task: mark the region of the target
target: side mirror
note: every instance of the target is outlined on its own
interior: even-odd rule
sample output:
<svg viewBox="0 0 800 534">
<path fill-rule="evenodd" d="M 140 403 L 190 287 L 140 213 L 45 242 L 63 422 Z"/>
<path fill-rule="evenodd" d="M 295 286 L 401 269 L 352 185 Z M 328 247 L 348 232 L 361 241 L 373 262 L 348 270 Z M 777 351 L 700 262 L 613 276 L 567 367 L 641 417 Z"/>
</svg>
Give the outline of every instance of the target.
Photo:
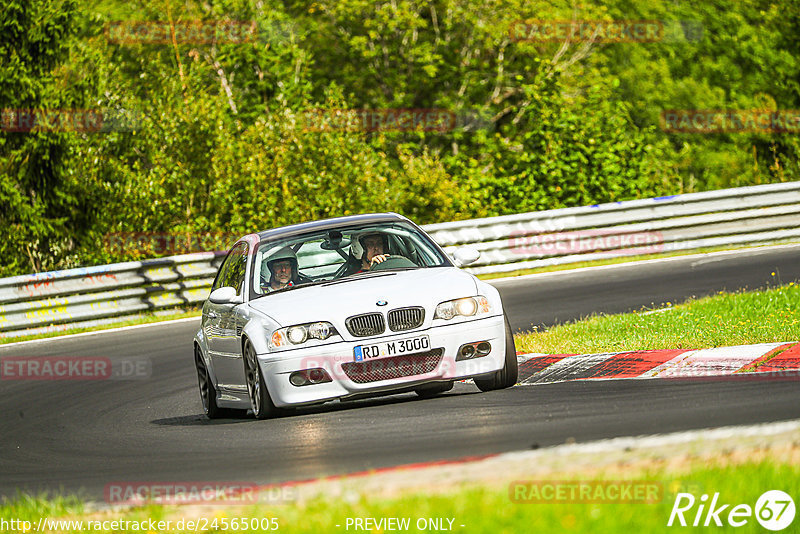
<svg viewBox="0 0 800 534">
<path fill-rule="evenodd" d="M 478 260 L 480 256 L 480 252 L 476 249 L 468 246 L 463 246 L 456 249 L 453 254 L 453 257 L 457 266 L 460 267 L 473 263 Z"/>
<path fill-rule="evenodd" d="M 236 291 L 233 287 L 225 286 L 227 287 L 221 287 L 211 292 L 208 299 L 211 302 L 215 304 L 239 304 L 243 301 L 241 297 L 237 296 Z"/>
</svg>

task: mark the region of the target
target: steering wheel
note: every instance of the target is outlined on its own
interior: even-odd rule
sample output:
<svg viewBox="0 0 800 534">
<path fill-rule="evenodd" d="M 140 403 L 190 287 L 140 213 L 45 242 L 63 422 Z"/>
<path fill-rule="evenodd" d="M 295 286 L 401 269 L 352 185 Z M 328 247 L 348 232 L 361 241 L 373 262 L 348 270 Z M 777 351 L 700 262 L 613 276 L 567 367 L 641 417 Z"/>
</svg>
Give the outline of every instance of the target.
<svg viewBox="0 0 800 534">
<path fill-rule="evenodd" d="M 373 264 L 370 269 L 370 271 L 375 271 L 400 268 L 417 267 L 419 266 L 403 256 L 390 256 L 386 260 L 380 263 Z"/>
</svg>

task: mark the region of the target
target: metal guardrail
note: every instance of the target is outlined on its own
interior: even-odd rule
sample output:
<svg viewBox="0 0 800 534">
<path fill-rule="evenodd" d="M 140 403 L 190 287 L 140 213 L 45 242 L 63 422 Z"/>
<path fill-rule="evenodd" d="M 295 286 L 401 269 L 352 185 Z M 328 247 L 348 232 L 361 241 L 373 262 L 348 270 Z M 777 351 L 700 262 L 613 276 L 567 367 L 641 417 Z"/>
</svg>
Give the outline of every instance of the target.
<svg viewBox="0 0 800 534">
<path fill-rule="evenodd" d="M 206 252 L 148 260 L 32 274 L 0 279 L 0 338 L 43 333 L 113 323 L 131 319 L 144 313 L 184 306 L 190 307 L 203 302 L 206 298 L 224 253 Z"/>
<path fill-rule="evenodd" d="M 656 198 L 428 225 L 423 227 L 449 254 L 462 245 L 471 245 L 481 252 L 481 258 L 465 270 L 475 274 L 500 273 L 546 266 L 626 256 L 723 246 L 753 245 L 800 240 L 800 181 Z M 112 323 L 138 316 L 143 313 L 199 304 L 205 300 L 224 253 L 207 252 L 149 260 L 33 274 L 0 279 L 0 339 Z"/>
<path fill-rule="evenodd" d="M 430 225 L 424 228 L 450 254 L 460 245 L 472 245 L 481 252 L 481 258 L 465 270 L 476 274 L 501 273 L 547 266 L 635 255 L 694 250 L 710 247 L 767 244 L 800 239 L 800 182 L 789 182 L 604 204 Z"/>
</svg>

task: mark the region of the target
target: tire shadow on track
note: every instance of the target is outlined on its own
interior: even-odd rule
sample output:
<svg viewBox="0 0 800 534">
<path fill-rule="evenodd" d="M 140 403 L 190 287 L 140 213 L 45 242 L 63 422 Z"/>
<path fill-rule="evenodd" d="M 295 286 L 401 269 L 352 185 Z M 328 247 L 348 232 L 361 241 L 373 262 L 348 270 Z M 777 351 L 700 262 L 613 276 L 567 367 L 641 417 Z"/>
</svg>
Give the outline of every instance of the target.
<svg viewBox="0 0 800 534">
<path fill-rule="evenodd" d="M 416 402 L 434 401 L 451 398 L 485 394 L 477 390 L 473 390 L 474 386 L 457 387 L 455 389 L 432 398 L 422 398 L 412 393 L 403 393 L 374 398 L 348 400 L 339 402 L 333 401 L 320 405 L 282 410 L 275 419 L 290 418 L 306 415 L 315 415 L 360 409 L 364 408 L 386 406 Z M 188 415 L 157 419 L 150 421 L 153 425 L 183 427 L 225 425 L 255 422 L 250 411 L 232 409 L 222 418 L 211 420 L 201 414 Z"/>
</svg>

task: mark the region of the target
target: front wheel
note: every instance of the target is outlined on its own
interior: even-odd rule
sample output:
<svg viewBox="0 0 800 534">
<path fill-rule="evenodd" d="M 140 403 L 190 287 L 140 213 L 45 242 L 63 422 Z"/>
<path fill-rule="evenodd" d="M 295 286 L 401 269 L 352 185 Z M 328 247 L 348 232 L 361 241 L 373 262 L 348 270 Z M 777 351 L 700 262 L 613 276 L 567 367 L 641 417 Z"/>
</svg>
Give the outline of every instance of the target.
<svg viewBox="0 0 800 534">
<path fill-rule="evenodd" d="M 480 390 L 484 392 L 494 390 L 508 388 L 515 385 L 518 378 L 518 365 L 514 340 L 507 316 L 504 321 L 505 323 L 505 332 L 506 344 L 504 367 L 489 378 L 481 379 L 477 378 L 473 380 Z"/>
<path fill-rule="evenodd" d="M 273 416 L 278 412 L 270 397 L 263 376 L 257 361 L 255 350 L 247 340 L 244 347 L 244 368 L 248 391 L 251 403 L 251 408 L 256 419 L 266 419 Z"/>
</svg>

